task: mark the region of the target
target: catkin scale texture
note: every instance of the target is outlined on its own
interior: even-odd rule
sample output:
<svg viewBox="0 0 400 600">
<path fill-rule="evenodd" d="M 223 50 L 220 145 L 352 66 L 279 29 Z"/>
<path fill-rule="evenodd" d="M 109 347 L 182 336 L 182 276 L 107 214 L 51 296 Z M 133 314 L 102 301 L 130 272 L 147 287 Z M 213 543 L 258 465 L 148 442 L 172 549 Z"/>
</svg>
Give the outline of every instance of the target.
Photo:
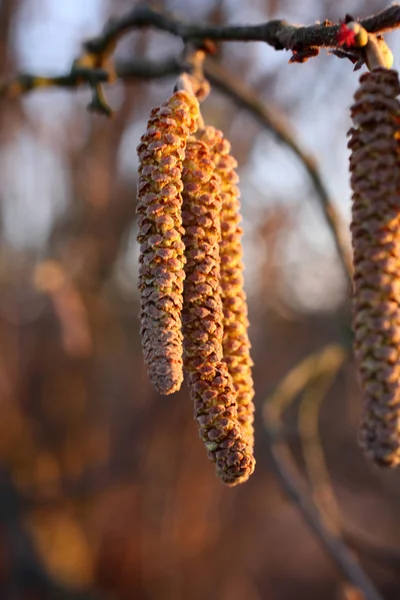
<svg viewBox="0 0 400 600">
<path fill-rule="evenodd" d="M 237 162 L 230 154 L 231 146 L 220 131 L 210 126 L 199 132 L 200 139 L 208 145 L 215 164 L 215 173 L 220 177 L 221 205 L 220 275 L 223 312 L 223 355 L 237 392 L 238 415 L 239 421 L 251 446 L 254 447 L 254 431 L 253 427 L 254 415 L 254 387 L 252 375 L 252 367 L 253 363 L 250 353 L 250 343 L 248 333 L 249 326 L 247 301 L 244 289 L 242 235 L 240 208 L 240 193 L 237 184 L 239 179 L 236 172 Z"/>
<path fill-rule="evenodd" d="M 237 394 L 227 366 L 223 359 L 223 311 L 221 298 L 220 257 L 221 224 L 220 220 L 221 202 L 219 177 L 215 173 L 215 165 L 207 145 L 199 140 L 191 139 L 187 145 L 182 178 L 184 183 L 183 208 L 184 243 L 186 248 L 186 278 L 184 284 L 183 332 L 184 336 L 184 367 L 188 374 L 188 381 L 194 403 L 194 410 L 200 433 L 208 451 L 209 458 L 216 464 L 217 473 L 227 485 L 235 485 L 246 480 L 254 470 L 255 463 L 251 447 L 238 419 Z"/>
<path fill-rule="evenodd" d="M 199 106 L 195 97 L 185 91 L 177 91 L 159 108 L 151 112 L 147 130 L 138 147 L 139 163 L 138 204 L 137 208 L 140 250 L 139 285 L 141 300 L 140 314 L 142 342 L 144 356 L 152 382 L 160 393 L 169 394 L 179 390 L 183 379 L 181 315 L 185 257 L 184 252 L 182 220 L 182 166 L 188 137 L 196 130 Z"/>
<path fill-rule="evenodd" d="M 350 165 L 352 191 L 352 242 L 354 251 L 353 308 L 354 350 L 364 398 L 364 406 L 359 438 L 360 444 L 366 453 L 378 464 L 384 466 L 396 466 L 400 461 L 400 281 L 400 104 L 397 97 L 400 91 L 398 76 L 394 70 L 376 69 L 361 76 L 359 88 L 356 92 L 351 112 L 354 127 L 349 132 L 351 136 L 348 146 L 351 150 Z"/>
</svg>

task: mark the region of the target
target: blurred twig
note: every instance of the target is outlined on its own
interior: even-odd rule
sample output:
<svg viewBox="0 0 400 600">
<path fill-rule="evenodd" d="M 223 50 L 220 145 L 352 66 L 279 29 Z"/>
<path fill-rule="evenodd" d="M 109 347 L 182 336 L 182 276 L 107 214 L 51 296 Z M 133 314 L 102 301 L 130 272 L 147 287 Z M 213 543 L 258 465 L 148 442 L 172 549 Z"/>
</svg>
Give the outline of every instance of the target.
<svg viewBox="0 0 400 600">
<path fill-rule="evenodd" d="M 339 509 L 332 488 L 331 481 L 326 464 L 318 427 L 320 408 L 325 397 L 346 357 L 347 352 L 339 345 L 336 349 L 331 348 L 329 353 L 326 352 L 321 356 L 318 375 L 305 389 L 299 406 L 298 421 L 298 428 L 307 475 L 309 480 L 314 500 L 329 527 L 336 532 L 341 531 L 342 521 Z"/>
<path fill-rule="evenodd" d="M 330 344 L 321 350 L 308 356 L 292 368 L 285 376 L 269 397 L 265 400 L 264 407 L 264 411 L 270 424 L 277 428 L 281 427 L 281 422 L 282 414 L 285 409 L 306 386 L 314 379 L 332 371 L 346 356 L 346 352 L 343 347 L 337 344 Z"/>
<path fill-rule="evenodd" d="M 264 422 L 268 444 L 268 450 L 275 474 L 283 489 L 296 508 L 299 510 L 307 524 L 327 551 L 328 554 L 351 583 L 361 590 L 366 600 L 382 600 L 382 598 L 354 556 L 343 541 L 326 527 L 317 509 L 313 503 L 301 489 L 287 444 L 277 441 L 270 431 L 274 429 L 265 410 L 264 411 Z"/>
<path fill-rule="evenodd" d="M 320 351 L 310 355 L 304 359 L 289 371 L 279 384 L 272 395 L 265 400 L 264 410 L 272 427 L 271 432 L 281 432 L 283 428 L 283 412 L 294 400 L 303 391 L 303 396 L 299 406 L 298 421 L 298 433 L 301 441 L 304 461 L 311 488 L 313 498 L 327 526 L 335 533 L 341 532 L 342 521 L 337 503 L 333 493 L 329 475 L 326 467 L 324 455 L 318 431 L 318 418 L 321 405 L 331 384 L 347 355 L 346 351 L 341 345 L 331 344 Z M 285 436 L 278 436 L 274 439 L 285 439 Z"/>
</svg>

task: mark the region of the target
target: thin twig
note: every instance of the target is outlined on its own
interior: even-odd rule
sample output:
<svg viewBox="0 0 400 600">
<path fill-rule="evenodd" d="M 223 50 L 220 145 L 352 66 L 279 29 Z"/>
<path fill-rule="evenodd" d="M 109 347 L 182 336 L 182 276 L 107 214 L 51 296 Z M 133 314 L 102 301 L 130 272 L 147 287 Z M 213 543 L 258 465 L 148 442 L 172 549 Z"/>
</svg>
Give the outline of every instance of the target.
<svg viewBox="0 0 400 600">
<path fill-rule="evenodd" d="M 321 439 L 319 433 L 319 421 L 320 409 L 329 389 L 332 385 L 347 355 L 346 350 L 338 345 L 336 352 L 322 352 L 320 357 L 319 372 L 304 390 L 299 406 L 298 417 L 298 429 L 306 471 L 313 499 L 326 523 L 335 533 L 342 533 L 343 520 L 333 490 L 332 483 L 326 463 Z"/>
</svg>

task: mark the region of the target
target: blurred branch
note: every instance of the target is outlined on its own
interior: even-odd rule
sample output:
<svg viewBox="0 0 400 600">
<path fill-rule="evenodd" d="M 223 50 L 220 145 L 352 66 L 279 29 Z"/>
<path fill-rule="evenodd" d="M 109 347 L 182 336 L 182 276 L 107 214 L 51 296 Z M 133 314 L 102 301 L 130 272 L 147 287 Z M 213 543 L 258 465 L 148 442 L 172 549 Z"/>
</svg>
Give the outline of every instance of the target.
<svg viewBox="0 0 400 600">
<path fill-rule="evenodd" d="M 366 600 L 382 600 L 382 596 L 378 592 L 354 556 L 343 541 L 326 527 L 316 507 L 301 489 L 300 483 L 295 473 L 295 468 L 287 445 L 276 440 L 273 434 L 273 425 L 270 421 L 266 411 L 264 410 L 264 422 L 268 444 L 268 449 L 274 472 L 284 491 L 302 515 L 306 523 L 326 550 L 328 554 L 336 564 L 348 580 L 362 592 Z"/>
<path fill-rule="evenodd" d="M 76 61 L 73 65 L 70 72 L 66 74 L 53 76 L 44 76 L 25 73 L 22 73 L 11 79 L 0 81 L 0 99 L 5 98 L 14 99 L 33 90 L 40 88 L 59 87 L 72 89 L 86 83 L 92 90 L 92 100 L 88 106 L 89 110 L 96 111 L 107 116 L 111 116 L 112 112 L 104 99 L 101 84 L 112 80 L 109 71 L 102 68 L 86 67 L 79 66 Z"/>
<path fill-rule="evenodd" d="M 36 74 L 22 73 L 8 79 L 0 80 L 0 99 L 13 99 L 37 89 L 50 88 L 54 87 L 72 89 L 83 85 L 109 82 L 110 76 L 106 69 L 76 66 L 75 62 L 70 72 L 62 75 L 46 76 Z M 162 77 L 178 75 L 190 67 L 177 57 L 172 57 L 158 63 L 144 59 L 140 59 L 117 65 L 117 77 L 124 78 L 153 79 Z"/>
<path fill-rule="evenodd" d="M 279 384 L 272 395 L 265 400 L 264 411 L 270 422 L 274 432 L 283 432 L 283 412 L 295 399 L 299 395 L 303 392 L 303 396 L 300 402 L 298 414 L 298 434 L 301 442 L 304 461 L 313 499 L 327 525 L 336 533 L 342 532 L 342 518 L 333 491 L 329 474 L 326 466 L 318 425 L 320 408 L 328 390 L 347 356 L 347 352 L 344 347 L 336 344 L 330 344 L 320 351 L 308 356 L 289 371 Z M 287 442 L 287 436 L 280 434 L 279 439 Z"/>
</svg>

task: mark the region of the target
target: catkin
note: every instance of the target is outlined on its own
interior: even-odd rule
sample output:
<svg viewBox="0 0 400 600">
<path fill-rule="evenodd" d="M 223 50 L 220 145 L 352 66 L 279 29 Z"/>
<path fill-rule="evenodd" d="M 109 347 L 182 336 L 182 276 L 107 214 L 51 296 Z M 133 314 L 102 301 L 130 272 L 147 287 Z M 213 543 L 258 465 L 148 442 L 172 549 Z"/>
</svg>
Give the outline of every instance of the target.
<svg viewBox="0 0 400 600">
<path fill-rule="evenodd" d="M 237 163 L 230 153 L 231 148 L 229 143 L 224 137 L 222 132 L 212 127 L 207 127 L 200 132 L 200 137 L 209 147 L 216 166 L 215 173 L 219 176 L 221 183 L 221 230 L 220 253 L 220 271 L 223 312 L 223 355 L 237 392 L 238 417 L 244 432 L 251 446 L 254 447 L 254 406 L 253 402 L 254 388 L 252 373 L 253 362 L 250 353 L 250 343 L 248 333 L 249 326 L 247 301 L 244 289 L 242 235 L 240 208 L 240 193 L 237 186 L 238 178 L 236 171 Z"/>
<path fill-rule="evenodd" d="M 194 404 L 195 416 L 210 459 L 216 463 L 217 473 L 226 484 L 233 485 L 246 481 L 254 470 L 255 463 L 251 446 L 245 436 L 238 418 L 237 407 L 237 394 L 226 364 L 223 359 L 223 312 L 221 298 L 220 275 L 221 197 L 219 193 L 220 179 L 215 172 L 215 164 L 205 143 L 191 138 L 187 145 L 182 177 L 184 182 L 183 209 L 184 242 L 186 249 L 186 278 L 184 284 L 183 330 L 184 336 L 184 363 Z"/>
<path fill-rule="evenodd" d="M 400 461 L 400 389 L 399 385 L 400 375 L 400 205 L 400 104 L 397 97 L 400 91 L 398 76 L 395 71 L 380 68 L 361 76 L 351 112 L 354 127 L 350 131 L 351 137 L 348 145 L 351 150 L 350 165 L 353 195 L 351 232 L 354 252 L 354 278 L 353 321 L 355 354 L 364 397 L 364 408 L 359 438 L 362 448 L 376 463 L 385 466 L 396 466 Z"/>
<path fill-rule="evenodd" d="M 161 394 L 171 394 L 179 389 L 183 380 L 181 319 L 184 270 L 184 251 L 182 221 L 182 166 L 188 137 L 196 130 L 199 106 L 195 96 L 185 91 L 177 91 L 160 108 L 152 110 L 146 131 L 138 147 L 140 177 L 138 187 L 138 220 L 140 251 L 139 286 L 141 297 L 140 313 L 142 342 L 145 361 L 148 367 L 151 380 Z"/>
</svg>

